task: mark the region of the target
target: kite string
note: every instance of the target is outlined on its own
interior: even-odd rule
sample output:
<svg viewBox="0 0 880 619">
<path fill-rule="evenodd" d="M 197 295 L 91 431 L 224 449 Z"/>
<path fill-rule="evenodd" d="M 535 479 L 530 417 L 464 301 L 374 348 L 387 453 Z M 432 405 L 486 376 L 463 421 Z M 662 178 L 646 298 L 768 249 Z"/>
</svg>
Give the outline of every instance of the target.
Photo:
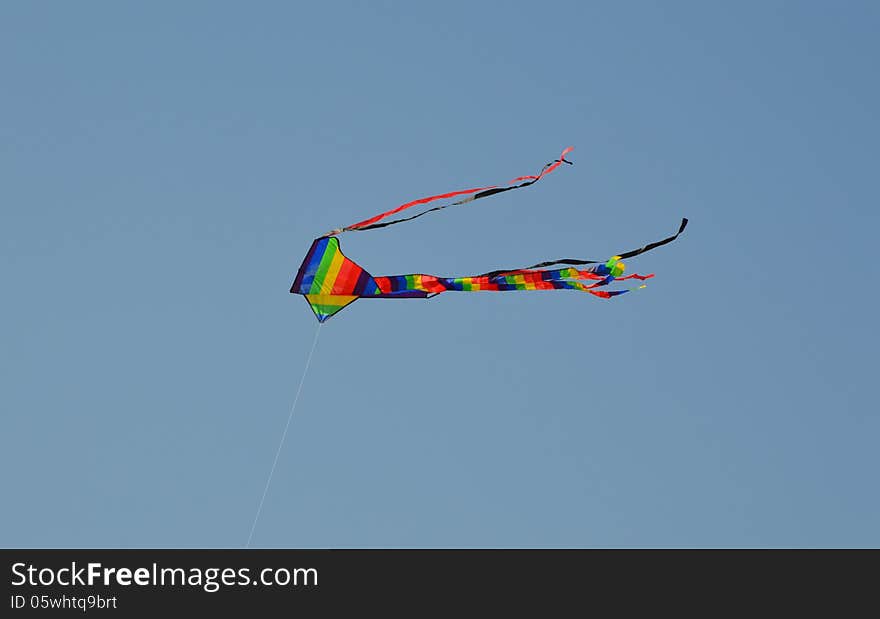
<svg viewBox="0 0 880 619">
<path fill-rule="evenodd" d="M 292 419 L 299 399 L 318 339 L 320 332 L 321 323 L 319 323 L 310 351 L 308 355 L 303 373 L 279 443 L 276 451 L 271 469 L 265 485 L 259 505 L 253 521 L 247 543 L 245 548 L 249 548 L 266 497 L 268 492 L 275 469 Z"/>
</svg>

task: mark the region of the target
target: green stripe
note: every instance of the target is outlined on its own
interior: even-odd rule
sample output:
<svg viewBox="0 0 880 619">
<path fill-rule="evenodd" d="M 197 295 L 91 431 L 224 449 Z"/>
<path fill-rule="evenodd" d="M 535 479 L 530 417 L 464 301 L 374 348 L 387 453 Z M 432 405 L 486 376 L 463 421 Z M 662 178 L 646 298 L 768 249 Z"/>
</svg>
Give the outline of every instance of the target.
<svg viewBox="0 0 880 619">
<path fill-rule="evenodd" d="M 331 239 L 328 243 L 323 254 L 319 265 L 316 271 L 310 292 L 314 294 L 321 293 L 323 289 L 323 284 L 333 258 L 335 254 L 338 250 L 338 246 L 334 243 L 335 239 Z"/>
<path fill-rule="evenodd" d="M 334 313 L 343 307 L 348 304 L 335 305 L 321 304 L 312 304 L 312 308 L 313 307 L 320 313 L 330 314 Z"/>
</svg>

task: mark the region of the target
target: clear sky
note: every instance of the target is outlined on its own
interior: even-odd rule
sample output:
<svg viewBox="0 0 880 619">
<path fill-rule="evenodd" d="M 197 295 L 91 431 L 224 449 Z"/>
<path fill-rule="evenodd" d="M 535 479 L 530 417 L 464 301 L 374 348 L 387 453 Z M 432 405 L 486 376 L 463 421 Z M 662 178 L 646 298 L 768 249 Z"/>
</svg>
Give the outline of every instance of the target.
<svg viewBox="0 0 880 619">
<path fill-rule="evenodd" d="M 417 197 L 530 175 L 570 144 L 572 162 L 535 186 L 375 232 L 342 235 L 342 250 L 374 274 L 418 272 L 460 276 L 565 256 L 601 259 L 673 233 L 683 215 L 692 223 L 679 241 L 629 263 L 640 272 L 658 273 L 646 290 L 608 301 L 573 292 L 446 294 L 429 301 L 359 301 L 324 325 L 253 540 L 255 547 L 880 547 L 878 469 L 876 236 L 878 232 L 880 6 L 875 2 L 470 2 L 5 2 L 0 5 L 0 486 L 0 547 L 243 547 L 318 324 L 305 303 L 287 289 L 313 238 Z"/>
</svg>

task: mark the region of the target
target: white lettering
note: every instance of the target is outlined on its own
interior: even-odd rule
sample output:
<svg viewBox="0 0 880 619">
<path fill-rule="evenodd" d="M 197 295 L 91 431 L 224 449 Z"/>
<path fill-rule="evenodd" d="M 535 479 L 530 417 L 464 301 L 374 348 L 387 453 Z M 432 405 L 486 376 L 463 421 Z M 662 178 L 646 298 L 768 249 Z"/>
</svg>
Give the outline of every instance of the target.
<svg viewBox="0 0 880 619">
<path fill-rule="evenodd" d="M 27 581 L 26 576 L 21 572 L 17 569 L 26 565 L 23 563 L 15 563 L 12 567 L 12 571 L 14 576 L 18 576 L 21 580 L 17 582 L 13 580 L 12 585 L 17 586 L 24 585 Z"/>
</svg>

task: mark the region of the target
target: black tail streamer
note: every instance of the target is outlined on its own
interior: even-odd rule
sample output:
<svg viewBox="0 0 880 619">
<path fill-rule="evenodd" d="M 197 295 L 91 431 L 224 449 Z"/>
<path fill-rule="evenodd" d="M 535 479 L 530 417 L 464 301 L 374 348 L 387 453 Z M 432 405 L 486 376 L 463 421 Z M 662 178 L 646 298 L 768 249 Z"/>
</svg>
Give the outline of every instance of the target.
<svg viewBox="0 0 880 619">
<path fill-rule="evenodd" d="M 343 231 L 364 231 L 377 229 L 413 220 L 432 212 L 437 211 L 453 206 L 465 204 L 481 198 L 487 197 L 512 190 L 523 188 L 534 184 L 544 176 L 548 168 L 556 164 L 564 163 L 570 165 L 574 164 L 570 161 L 562 157 L 546 164 L 537 176 L 532 179 L 514 186 L 492 188 L 477 193 L 459 201 L 430 208 L 415 215 L 390 221 L 377 223 L 361 227 L 349 228 L 344 228 Z"/>
<path fill-rule="evenodd" d="M 494 277 L 518 271 L 523 271 L 543 268 L 557 265 L 578 266 L 603 263 L 607 260 L 581 260 L 568 258 L 543 262 L 526 267 L 514 269 L 507 269 L 497 270 L 481 275 L 481 277 Z M 670 243 L 677 239 L 684 231 L 688 223 L 688 218 L 683 218 L 677 233 L 662 240 L 648 244 L 638 249 L 616 254 L 619 259 L 627 259 L 645 253 L 663 245 Z"/>
</svg>

